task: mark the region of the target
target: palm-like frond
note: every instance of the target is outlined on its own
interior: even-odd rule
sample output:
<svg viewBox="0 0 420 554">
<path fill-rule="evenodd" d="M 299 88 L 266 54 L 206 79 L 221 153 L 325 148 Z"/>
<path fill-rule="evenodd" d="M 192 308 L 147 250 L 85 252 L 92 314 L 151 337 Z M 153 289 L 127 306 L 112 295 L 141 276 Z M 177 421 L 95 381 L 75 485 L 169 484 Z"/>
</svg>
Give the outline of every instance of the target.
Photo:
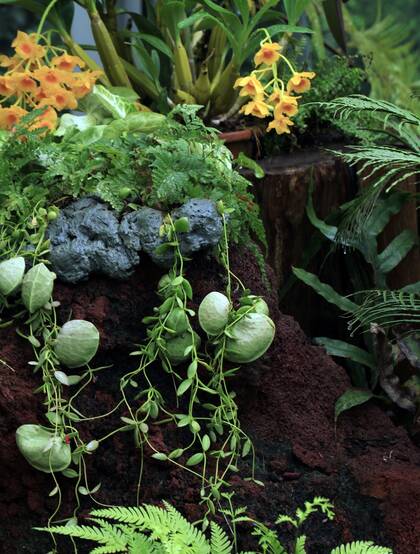
<svg viewBox="0 0 420 554">
<path fill-rule="evenodd" d="M 359 330 L 369 331 L 371 325 L 376 324 L 385 329 L 405 324 L 415 327 L 420 324 L 420 298 L 418 294 L 406 292 L 402 290 L 388 291 L 390 290 L 370 290 L 356 294 L 362 295 L 363 300 L 351 314 L 349 326 L 353 334 Z"/>
<path fill-rule="evenodd" d="M 393 552 L 390 548 L 374 545 L 374 543 L 370 541 L 358 541 L 348 544 L 339 546 L 331 551 L 331 554 L 393 554 Z"/>
</svg>

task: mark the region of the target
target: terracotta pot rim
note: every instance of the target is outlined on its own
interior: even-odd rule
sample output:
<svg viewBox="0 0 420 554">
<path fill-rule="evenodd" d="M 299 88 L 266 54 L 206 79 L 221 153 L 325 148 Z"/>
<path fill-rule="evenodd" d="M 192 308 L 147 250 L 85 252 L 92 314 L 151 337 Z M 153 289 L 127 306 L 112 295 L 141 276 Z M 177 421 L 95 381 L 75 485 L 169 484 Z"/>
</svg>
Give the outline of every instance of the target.
<svg viewBox="0 0 420 554">
<path fill-rule="evenodd" d="M 227 143 L 237 142 L 251 139 L 253 135 L 253 129 L 247 128 L 248 129 L 236 130 L 238 131 L 224 132 L 219 134 L 220 139 Z"/>
</svg>

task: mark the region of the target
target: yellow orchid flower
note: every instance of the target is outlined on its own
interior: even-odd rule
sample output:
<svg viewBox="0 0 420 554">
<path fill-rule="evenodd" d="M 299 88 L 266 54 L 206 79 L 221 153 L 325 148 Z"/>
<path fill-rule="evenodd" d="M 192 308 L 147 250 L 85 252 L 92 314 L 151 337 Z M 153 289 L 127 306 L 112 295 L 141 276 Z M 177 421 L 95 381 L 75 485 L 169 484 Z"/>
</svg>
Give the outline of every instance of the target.
<svg viewBox="0 0 420 554">
<path fill-rule="evenodd" d="M 267 42 L 267 43 L 262 44 L 260 50 L 255 54 L 254 59 L 254 63 L 256 67 L 262 64 L 269 65 L 275 64 L 280 58 L 281 45 L 278 43 Z"/>
<path fill-rule="evenodd" d="M 313 72 L 295 72 L 289 81 L 287 87 L 287 91 L 290 92 L 302 93 L 306 92 L 310 89 L 311 85 L 310 80 L 314 78 L 316 74 Z"/>
<path fill-rule="evenodd" d="M 260 81 L 253 75 L 242 77 L 237 79 L 234 85 L 234 88 L 241 87 L 240 96 L 250 96 L 252 97 L 264 94 L 264 88 Z"/>
<path fill-rule="evenodd" d="M 244 113 L 246 115 L 252 115 L 256 117 L 261 118 L 267 117 L 270 113 L 270 106 L 266 104 L 263 100 L 257 98 L 251 101 L 246 104 L 241 108 L 240 113 Z"/>
<path fill-rule="evenodd" d="M 281 116 L 272 120 L 269 124 L 267 128 L 267 131 L 275 130 L 277 134 L 290 134 L 290 130 L 289 127 L 294 125 L 293 121 L 287 117 L 285 116 Z"/>
<path fill-rule="evenodd" d="M 34 32 L 30 35 L 22 31 L 18 31 L 16 38 L 12 41 L 12 46 L 15 50 L 16 53 L 21 59 L 34 61 L 40 59 L 44 57 L 46 53 L 46 48 L 39 44 L 37 40 L 37 36 Z"/>
</svg>

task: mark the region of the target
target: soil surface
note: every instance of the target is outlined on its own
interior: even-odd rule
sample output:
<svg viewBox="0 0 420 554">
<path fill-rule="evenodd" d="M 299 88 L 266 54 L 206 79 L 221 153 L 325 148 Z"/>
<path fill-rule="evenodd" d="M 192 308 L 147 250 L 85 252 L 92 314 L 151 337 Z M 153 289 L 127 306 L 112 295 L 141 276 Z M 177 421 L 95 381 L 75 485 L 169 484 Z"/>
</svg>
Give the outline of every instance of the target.
<svg viewBox="0 0 420 554">
<path fill-rule="evenodd" d="M 297 506 L 319 494 L 332 499 L 336 508 L 335 522 L 326 522 L 315 516 L 305 527 L 309 554 L 326 554 L 340 542 L 368 539 L 393 547 L 396 554 L 420 554 L 420 452 L 410 441 L 404 429 L 396 427 L 383 411 L 373 403 L 352 410 L 341 417 L 335 430 L 334 403 L 350 384 L 345 371 L 305 336 L 296 322 L 278 311 L 275 283 L 269 293 L 264 286 L 257 266 L 247 253 L 232 254 L 232 269 L 254 293 L 265 296 L 277 326 L 277 335 L 273 346 L 263 359 L 244 367 L 230 386 L 237 392 L 242 425 L 254 440 L 257 456 L 257 478 L 266 483 L 264 488 L 243 480 L 249 468 L 244 464 L 232 480 L 237 505 L 247 506 L 250 515 L 271 526 L 279 513 L 293 513 Z M 45 554 L 52 549 L 49 536 L 30 529 L 35 526 L 45 526 L 58 498 L 48 496 L 54 485 L 52 477 L 32 469 L 16 449 L 14 430 L 23 423 L 44 423 L 42 397 L 33 393 L 41 378 L 26 364 L 32 357 L 30 346 L 10 328 L 0 330 L 0 440 L 0 553 Z M 119 378 L 137 363 L 129 354 L 144 337 L 143 317 L 151 314 L 158 300 L 154 292 L 162 272 L 144 257 L 136 273 L 127 281 L 121 283 L 98 277 L 78 286 L 56 285 L 54 297 L 61 302 L 60 316 L 64 322 L 68 317 L 88 319 L 97 325 L 101 333 L 101 349 L 94 366 L 114 364 L 99 373 L 95 382 L 87 386 L 78 408 L 92 416 L 111 410 L 117 401 Z M 96 499 L 106 504 L 135 505 L 140 456 L 129 433 L 120 433 L 110 438 L 89 458 L 88 469 L 90 487 L 102 482 Z M 188 473 L 151 459 L 147 450 L 140 501 L 156 503 L 165 498 L 193 520 L 200 517 L 199 485 Z M 224 280 L 220 267 L 212 259 L 201 256 L 189 264 L 188 276 L 193 287 L 195 304 L 210 290 L 223 290 Z M 117 411 L 113 416 L 84 425 L 81 432 L 86 440 L 105 435 L 119 426 L 121 413 Z M 74 505 L 72 479 L 58 477 L 64 491 L 59 517 L 70 517 Z M 173 434 L 151 429 L 154 443 L 164 450 L 175 447 Z M 248 525 L 239 528 L 240 547 L 255 548 Z M 68 542 L 59 542 L 58 554 L 74 552 Z M 81 513 L 87 513 L 93 503 L 82 497 Z M 156 368 L 156 383 L 166 386 L 160 371 Z M 292 538 L 286 528 L 280 533 L 286 543 Z"/>
</svg>

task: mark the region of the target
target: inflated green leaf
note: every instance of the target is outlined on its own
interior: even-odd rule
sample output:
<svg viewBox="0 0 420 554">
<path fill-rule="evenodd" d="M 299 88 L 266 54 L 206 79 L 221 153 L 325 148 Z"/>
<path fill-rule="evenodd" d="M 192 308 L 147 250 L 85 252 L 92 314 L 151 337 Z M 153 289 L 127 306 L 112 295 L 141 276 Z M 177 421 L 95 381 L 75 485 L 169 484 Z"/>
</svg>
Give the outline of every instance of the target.
<svg viewBox="0 0 420 554">
<path fill-rule="evenodd" d="M 60 435 L 53 430 L 47 429 L 39 425 L 31 424 L 26 424 L 19 427 L 16 432 L 16 442 L 20 452 L 31 465 L 37 469 L 46 473 L 61 471 L 65 470 L 71 463 L 71 450 L 70 445 L 65 442 Z"/>
<path fill-rule="evenodd" d="M 157 460 L 161 461 L 165 461 L 169 458 L 168 457 L 166 454 L 157 452 L 153 454 L 152 455 L 151 457 Z"/>
<path fill-rule="evenodd" d="M 337 340 L 324 337 L 318 337 L 314 339 L 317 344 L 324 347 L 329 355 L 334 356 L 347 358 L 353 361 L 364 365 L 372 369 L 375 369 L 377 365 L 374 356 L 368 352 L 356 346 L 340 340 Z"/>
<path fill-rule="evenodd" d="M 166 349 L 165 353 L 170 362 L 175 365 L 179 364 L 188 359 L 189 353 L 191 351 L 190 347 L 192 347 L 194 343 L 197 349 L 199 347 L 201 340 L 199 336 L 195 333 L 187 332 L 166 341 Z"/>
<path fill-rule="evenodd" d="M 394 269 L 405 257 L 408 253 L 418 242 L 418 237 L 413 231 L 406 229 L 392 240 L 392 241 L 379 255 L 377 261 L 377 270 L 381 273 L 387 274 Z"/>
<path fill-rule="evenodd" d="M 210 447 L 211 443 L 210 438 L 208 435 L 204 435 L 201 442 L 202 442 L 202 445 L 203 451 L 207 451 Z"/>
<path fill-rule="evenodd" d="M 42 262 L 32 267 L 26 274 L 23 279 L 21 293 L 23 303 L 30 313 L 33 313 L 41 308 L 50 300 L 53 290 L 54 285 L 55 273 L 51 272 Z"/>
<path fill-rule="evenodd" d="M 274 338 L 275 332 L 275 324 L 269 317 L 264 314 L 251 312 L 232 325 L 229 330 L 229 337 L 226 341 L 225 358 L 230 361 L 236 363 L 249 363 L 261 357 L 269 348 Z"/>
<path fill-rule="evenodd" d="M 190 227 L 188 218 L 186 217 L 181 217 L 174 222 L 174 226 L 177 233 L 184 233 L 188 232 Z"/>
<path fill-rule="evenodd" d="M 353 313 L 359 306 L 347 298 L 339 294 L 329 285 L 321 282 L 317 276 L 300 268 L 293 267 L 292 269 L 295 276 L 313 289 L 326 300 L 340 308 L 342 311 Z"/>
<path fill-rule="evenodd" d="M 190 379 L 186 379 L 188 380 L 184 380 L 179 386 L 177 390 L 177 396 L 181 396 L 190 388 L 192 384 L 192 380 Z"/>
<path fill-rule="evenodd" d="M 337 399 L 335 406 L 335 422 L 338 418 L 343 412 L 367 402 L 374 397 L 373 393 L 369 390 L 359 389 L 349 389 L 341 396 Z"/>
<path fill-rule="evenodd" d="M 167 317 L 165 321 L 165 327 L 170 330 L 175 334 L 173 335 L 179 335 L 184 333 L 188 330 L 189 326 L 189 321 L 184 309 L 179 307 L 175 307 L 170 313 Z"/>
<path fill-rule="evenodd" d="M 193 466 L 198 464 L 202 462 L 204 458 L 204 454 L 201 452 L 193 455 L 187 460 L 186 465 L 189 466 Z"/>
<path fill-rule="evenodd" d="M 88 364 L 95 355 L 98 349 L 100 336 L 96 327 L 90 322 L 83 320 L 71 320 L 64 324 L 58 335 L 54 350 L 57 357 L 62 364 L 70 368 L 76 368 Z"/>
<path fill-rule="evenodd" d="M 23 280 L 25 269 L 25 261 L 23 257 L 15 257 L 0 263 L 0 293 L 6 296 L 16 291 L 21 284 Z"/>
<path fill-rule="evenodd" d="M 209 335 L 216 335 L 221 332 L 228 322 L 229 314 L 231 308 L 229 300 L 225 295 L 217 291 L 213 291 L 206 295 L 200 304 L 198 312 L 199 323 L 203 330 Z"/>
</svg>

